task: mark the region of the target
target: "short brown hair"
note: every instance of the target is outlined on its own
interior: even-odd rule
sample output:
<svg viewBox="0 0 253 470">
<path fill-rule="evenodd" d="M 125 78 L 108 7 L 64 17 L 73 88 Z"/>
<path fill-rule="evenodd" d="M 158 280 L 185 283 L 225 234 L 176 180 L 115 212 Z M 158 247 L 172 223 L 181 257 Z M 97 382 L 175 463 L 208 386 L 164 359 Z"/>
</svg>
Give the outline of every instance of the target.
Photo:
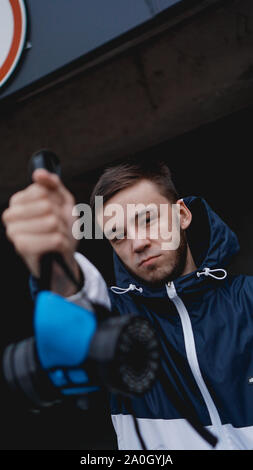
<svg viewBox="0 0 253 470">
<path fill-rule="evenodd" d="M 103 196 L 103 203 L 105 203 L 115 194 L 121 190 L 131 186 L 142 179 L 147 179 L 155 183 L 160 188 L 161 192 L 171 203 L 175 203 L 178 199 L 178 194 L 172 180 L 171 173 L 165 162 L 160 160 L 150 161 L 138 159 L 128 161 L 115 165 L 106 168 L 96 184 L 90 198 L 90 205 L 93 211 L 95 203 L 95 196 Z"/>
</svg>

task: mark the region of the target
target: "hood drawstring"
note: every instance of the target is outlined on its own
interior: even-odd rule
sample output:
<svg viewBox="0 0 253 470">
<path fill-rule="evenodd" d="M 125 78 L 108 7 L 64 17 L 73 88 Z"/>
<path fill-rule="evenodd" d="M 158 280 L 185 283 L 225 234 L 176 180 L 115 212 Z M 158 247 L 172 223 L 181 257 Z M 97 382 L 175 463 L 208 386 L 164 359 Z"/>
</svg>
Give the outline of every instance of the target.
<svg viewBox="0 0 253 470">
<path fill-rule="evenodd" d="M 141 293 L 143 292 L 143 288 L 141 287 L 137 287 L 133 284 L 129 284 L 129 287 L 127 288 L 123 288 L 116 286 L 112 286 L 110 287 L 113 292 L 117 294 L 123 294 L 128 292 L 129 291 L 137 290 L 138 291 Z"/>
<path fill-rule="evenodd" d="M 205 268 L 204 268 L 202 272 L 197 272 L 197 276 L 198 278 L 202 275 L 213 277 L 214 279 L 221 280 L 225 279 L 227 277 L 227 273 L 226 270 L 219 268 L 215 269 L 211 269 L 207 267 Z M 137 286 L 133 284 L 129 284 L 128 288 L 123 288 L 116 286 L 111 286 L 110 288 L 114 293 L 119 294 L 124 294 L 130 291 L 138 290 L 141 294 L 143 291 L 143 287 L 137 287 Z M 222 277 L 213 275 L 216 272 L 222 272 L 223 276 Z"/>
<path fill-rule="evenodd" d="M 200 277 L 202 275 L 213 277 L 214 279 L 221 280 L 225 279 L 227 277 L 227 273 L 226 270 L 219 268 L 215 269 L 211 269 L 207 267 L 205 268 L 204 268 L 203 272 L 197 272 L 197 277 Z M 214 272 L 222 272 L 223 274 L 223 276 L 222 277 L 213 275 Z"/>
</svg>

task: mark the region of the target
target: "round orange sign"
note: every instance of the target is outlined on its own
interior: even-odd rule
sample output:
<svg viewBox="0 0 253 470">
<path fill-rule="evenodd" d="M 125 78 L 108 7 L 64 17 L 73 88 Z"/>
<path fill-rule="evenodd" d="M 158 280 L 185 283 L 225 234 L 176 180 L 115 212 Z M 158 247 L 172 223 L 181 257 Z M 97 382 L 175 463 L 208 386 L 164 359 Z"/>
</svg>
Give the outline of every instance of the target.
<svg viewBox="0 0 253 470">
<path fill-rule="evenodd" d="M 23 0 L 0 0 L 0 87 L 5 83 L 13 72 L 17 64 L 22 52 L 24 46 L 26 33 L 26 24 L 27 26 L 25 5 Z"/>
</svg>

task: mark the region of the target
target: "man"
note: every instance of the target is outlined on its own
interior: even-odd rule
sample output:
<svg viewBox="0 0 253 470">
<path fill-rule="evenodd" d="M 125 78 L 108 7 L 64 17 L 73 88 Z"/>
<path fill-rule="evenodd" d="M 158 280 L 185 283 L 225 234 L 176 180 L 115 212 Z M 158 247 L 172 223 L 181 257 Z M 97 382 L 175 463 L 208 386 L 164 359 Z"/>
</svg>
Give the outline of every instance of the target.
<svg viewBox="0 0 253 470">
<path fill-rule="evenodd" d="M 189 424 L 175 406 L 171 396 L 171 390 L 176 390 L 185 403 L 197 416 L 202 425 L 208 427 L 218 439 L 217 449 L 253 449 L 253 413 L 252 398 L 253 366 L 252 330 L 253 324 L 253 278 L 248 276 L 228 276 L 224 268 L 239 248 L 236 236 L 221 219 L 217 216 L 203 199 L 196 197 L 179 199 L 167 167 L 162 162 L 144 163 L 136 161 L 120 164 L 106 170 L 95 187 L 91 199 L 92 208 L 95 203 L 95 196 L 103 196 L 104 205 L 102 215 L 98 213 L 98 222 L 104 229 L 114 250 L 114 262 L 116 285 L 107 290 L 103 279 L 95 267 L 79 253 L 74 253 L 77 245 L 71 233 L 73 198 L 55 175 L 50 175 L 44 170 L 37 170 L 34 175 L 34 184 L 13 196 L 3 218 L 7 230 L 7 234 L 35 277 L 39 277 L 39 257 L 47 251 L 59 251 L 77 276 L 81 267 L 85 282 L 81 292 L 75 292 L 60 270 L 54 266 L 52 290 L 80 304 L 86 295 L 93 301 L 99 302 L 123 315 L 131 312 L 147 317 L 152 323 L 160 338 L 162 351 L 162 366 L 167 382 L 157 379 L 152 389 L 143 396 L 132 399 L 132 407 L 137 417 L 142 435 L 148 449 L 209 449 L 210 447 Z M 111 411 L 120 449 L 139 449 L 140 445 L 132 421 L 123 400 L 119 401 L 112 397 Z M 173 249 L 163 249 L 172 234 L 172 208 L 176 202 L 180 213 L 180 241 Z M 140 218 L 127 217 L 129 204 L 143 204 L 147 209 Z M 123 208 L 119 223 L 109 224 L 114 207 Z M 137 236 L 139 224 L 145 236 Z M 158 235 L 154 237 L 153 225 L 159 228 Z"/>
</svg>

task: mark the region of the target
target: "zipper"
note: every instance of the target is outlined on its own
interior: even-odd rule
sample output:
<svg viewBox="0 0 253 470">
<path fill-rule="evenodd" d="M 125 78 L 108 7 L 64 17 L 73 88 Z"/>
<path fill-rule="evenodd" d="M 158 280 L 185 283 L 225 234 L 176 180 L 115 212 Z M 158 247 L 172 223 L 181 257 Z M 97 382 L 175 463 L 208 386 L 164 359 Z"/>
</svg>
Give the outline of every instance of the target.
<svg viewBox="0 0 253 470">
<path fill-rule="evenodd" d="M 226 435 L 223 428 L 219 414 L 202 376 L 199 365 L 196 350 L 195 342 L 190 318 L 187 310 L 181 298 L 178 296 L 173 282 L 169 282 L 166 286 L 167 292 L 169 297 L 175 305 L 181 320 L 184 338 L 187 359 L 191 370 L 208 410 L 211 422 L 218 437 L 223 440 L 224 444 L 223 448 L 228 449 L 232 449 L 227 442 Z"/>
</svg>

